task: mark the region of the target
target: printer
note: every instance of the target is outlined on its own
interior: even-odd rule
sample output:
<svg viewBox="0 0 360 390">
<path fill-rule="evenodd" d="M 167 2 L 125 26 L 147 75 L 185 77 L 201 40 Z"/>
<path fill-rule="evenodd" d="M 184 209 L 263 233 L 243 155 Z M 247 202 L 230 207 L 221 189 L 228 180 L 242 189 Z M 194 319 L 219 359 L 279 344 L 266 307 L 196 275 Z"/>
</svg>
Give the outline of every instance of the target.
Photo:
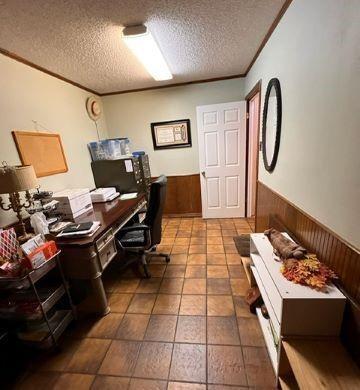
<svg viewBox="0 0 360 390">
<path fill-rule="evenodd" d="M 59 202 L 56 208 L 56 213 L 60 214 L 65 219 L 73 219 L 92 209 L 93 208 L 89 189 L 65 189 L 65 190 L 54 193 L 52 197 L 55 200 Z"/>
</svg>

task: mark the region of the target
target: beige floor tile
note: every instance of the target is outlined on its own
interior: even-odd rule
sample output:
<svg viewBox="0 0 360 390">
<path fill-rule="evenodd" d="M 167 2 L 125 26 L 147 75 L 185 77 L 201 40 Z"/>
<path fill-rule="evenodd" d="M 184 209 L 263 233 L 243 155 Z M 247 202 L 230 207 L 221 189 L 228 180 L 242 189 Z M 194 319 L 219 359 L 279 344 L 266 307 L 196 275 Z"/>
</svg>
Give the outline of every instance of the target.
<svg viewBox="0 0 360 390">
<path fill-rule="evenodd" d="M 248 282 L 247 279 L 230 279 L 231 289 L 232 287 L 232 293 L 234 296 L 238 296 L 238 295 L 242 296 L 246 296 L 247 293 L 250 287 Z"/>
<path fill-rule="evenodd" d="M 127 390 L 129 385 L 130 379 L 131 378 L 122 377 L 110 376 L 106 376 L 100 375 L 102 376 L 97 376 L 93 384 L 91 389 L 94 390 Z"/>
<path fill-rule="evenodd" d="M 64 389 L 65 388 L 69 389 L 86 390 L 90 389 L 95 377 L 94 375 L 89 375 L 70 373 L 65 373 L 60 375 L 53 389 L 60 390 Z"/>
<path fill-rule="evenodd" d="M 206 385 L 204 384 L 191 383 L 179 382 L 170 382 L 169 381 L 167 390 L 206 390 Z"/>
<path fill-rule="evenodd" d="M 188 265 L 186 268 L 185 278 L 206 278 L 206 266 L 202 265 Z"/>
<path fill-rule="evenodd" d="M 238 323 L 241 345 L 246 346 L 260 347 L 265 346 L 263 335 L 257 318 L 250 318 L 238 317 Z"/>
<path fill-rule="evenodd" d="M 171 343 L 149 342 L 144 342 L 142 346 L 136 366 L 134 374 L 135 377 L 145 378 L 162 379 L 167 379 L 169 371 L 172 353 L 173 346 Z"/>
<path fill-rule="evenodd" d="M 224 253 L 224 246 L 222 245 L 207 245 L 207 251 L 208 255 L 210 253 Z"/>
<path fill-rule="evenodd" d="M 226 259 L 225 254 L 207 254 L 207 264 L 210 265 L 226 265 Z"/>
<path fill-rule="evenodd" d="M 185 280 L 183 288 L 183 294 L 206 294 L 206 279 L 189 279 L 185 279 Z"/>
<path fill-rule="evenodd" d="M 166 390 L 167 388 L 167 382 L 165 381 L 147 379 L 143 379 L 133 378 L 132 380 L 131 378 L 129 390 Z"/>
<path fill-rule="evenodd" d="M 174 245 L 186 245 L 184 246 L 190 245 L 190 238 L 180 237 L 177 236 L 175 239 Z"/>
<path fill-rule="evenodd" d="M 112 342 L 108 351 L 103 361 L 99 370 L 99 374 L 103 375 L 126 376 L 130 376 L 133 374 L 140 349 L 141 343 L 134 341 L 116 341 L 118 340 Z"/>
<path fill-rule="evenodd" d="M 129 304 L 133 297 L 133 294 L 116 293 L 112 293 L 109 298 L 109 305 L 112 312 L 114 312 L 125 313 L 129 305 Z"/>
<path fill-rule="evenodd" d="M 242 351 L 241 347 L 235 346 L 228 346 L 208 345 L 208 382 L 215 384 L 221 384 L 234 385 L 247 386 L 247 381 L 243 357 Z"/>
<path fill-rule="evenodd" d="M 175 344 L 174 347 L 170 371 L 169 380 L 183 381 L 206 382 L 206 346 L 198 344 Z"/>
<path fill-rule="evenodd" d="M 240 255 L 238 254 L 226 254 L 226 258 L 228 266 L 229 265 L 240 265 L 242 264 Z"/>
<path fill-rule="evenodd" d="M 221 232 L 220 228 L 215 230 L 211 229 L 208 229 L 207 232 L 207 238 L 212 237 L 221 237 Z"/>
<path fill-rule="evenodd" d="M 226 265 L 208 265 L 207 268 L 207 278 L 228 278 L 229 276 L 228 269 Z"/>
<path fill-rule="evenodd" d="M 181 294 L 182 292 L 183 285 L 184 281 L 184 278 L 165 278 L 167 279 L 163 279 L 163 280 L 160 287 L 159 293 L 164 294 Z"/>
<path fill-rule="evenodd" d="M 111 342 L 110 340 L 90 338 L 84 338 L 81 342 L 68 364 L 65 371 L 91 374 L 95 374 L 100 366 L 105 355 L 109 347 Z M 96 351 L 96 354 L 93 352 Z"/>
<path fill-rule="evenodd" d="M 206 317 L 202 316 L 179 316 L 176 331 L 175 341 L 182 343 L 198 343 L 202 344 L 206 343 Z"/>
<path fill-rule="evenodd" d="M 231 316 L 235 314 L 232 297 L 231 296 L 223 295 L 208 295 L 207 298 L 207 315 L 210 316 Z"/>
<path fill-rule="evenodd" d="M 204 295 L 182 295 L 179 314 L 182 315 L 205 315 L 206 313 L 206 296 Z"/>
<path fill-rule="evenodd" d="M 154 307 L 153 312 L 153 314 L 166 314 L 171 315 L 171 314 L 175 315 L 178 314 L 181 296 L 179 295 L 159 294 L 157 297 Z"/>
<path fill-rule="evenodd" d="M 172 254 L 170 257 L 170 264 L 168 265 L 183 265 L 187 263 L 188 254 Z"/>
<path fill-rule="evenodd" d="M 166 278 L 183 278 L 185 274 L 186 266 L 185 264 L 169 264 L 166 269 L 164 276 Z"/>
<path fill-rule="evenodd" d="M 206 254 L 206 245 L 190 245 L 189 250 L 189 254 Z"/>
<path fill-rule="evenodd" d="M 206 237 L 192 237 L 190 243 L 190 245 L 206 245 Z"/>
<path fill-rule="evenodd" d="M 209 344 L 230 345 L 240 345 L 239 333 L 237 324 L 236 317 L 207 317 L 207 341 Z"/>
<path fill-rule="evenodd" d="M 117 331 L 116 338 L 124 340 L 143 340 L 150 316 L 149 314 L 125 314 L 123 319 Z"/>
<path fill-rule="evenodd" d="M 155 302 L 156 296 L 156 294 L 135 294 L 128 308 L 127 313 L 140 314 L 150 314 L 153 308 Z"/>
<path fill-rule="evenodd" d="M 205 253 L 200 253 L 202 254 L 189 254 L 187 262 L 188 265 L 206 265 L 207 259 L 207 257 Z"/>
<path fill-rule="evenodd" d="M 136 293 L 157 293 L 160 287 L 160 286 L 162 279 L 160 278 L 155 278 L 153 274 L 152 273 L 152 277 L 149 279 L 142 279 L 136 291 Z M 151 266 L 158 265 L 156 264 L 152 264 Z M 150 266 L 149 269 L 150 271 Z"/>
<path fill-rule="evenodd" d="M 189 247 L 188 245 L 175 245 L 172 247 L 171 254 L 177 254 L 188 253 Z"/>
<path fill-rule="evenodd" d="M 207 294 L 216 295 L 229 295 L 232 293 L 229 279 L 222 279 L 218 278 L 214 279 L 208 278 L 207 281 Z"/>
<path fill-rule="evenodd" d="M 207 245 L 223 245 L 223 240 L 221 236 L 209 236 L 208 234 L 207 239 Z"/>
<path fill-rule="evenodd" d="M 156 341 L 173 342 L 174 340 L 177 321 L 177 316 L 173 315 L 152 315 L 149 322 L 144 339 L 148 341 Z"/>
</svg>

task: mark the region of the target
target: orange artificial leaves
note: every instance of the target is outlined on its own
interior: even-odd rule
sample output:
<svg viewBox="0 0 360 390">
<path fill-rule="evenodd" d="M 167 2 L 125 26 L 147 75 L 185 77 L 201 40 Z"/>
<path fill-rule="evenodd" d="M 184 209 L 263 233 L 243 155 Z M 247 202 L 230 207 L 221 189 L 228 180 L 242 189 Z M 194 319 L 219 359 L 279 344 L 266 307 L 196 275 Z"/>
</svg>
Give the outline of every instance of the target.
<svg viewBox="0 0 360 390">
<path fill-rule="evenodd" d="M 318 290 L 322 290 L 331 280 L 337 278 L 336 274 L 329 268 L 318 260 L 315 255 L 307 255 L 305 259 L 297 260 L 299 259 L 290 259 L 284 260 L 281 269 L 282 273 L 286 279 L 295 283 L 309 286 Z"/>
</svg>

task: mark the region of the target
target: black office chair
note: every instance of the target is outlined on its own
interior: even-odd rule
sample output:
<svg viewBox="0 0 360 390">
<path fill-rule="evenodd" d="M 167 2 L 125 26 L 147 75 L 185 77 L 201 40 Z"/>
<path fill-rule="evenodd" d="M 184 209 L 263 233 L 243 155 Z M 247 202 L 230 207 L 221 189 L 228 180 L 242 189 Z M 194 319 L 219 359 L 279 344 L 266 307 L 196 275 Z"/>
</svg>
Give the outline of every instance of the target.
<svg viewBox="0 0 360 390">
<path fill-rule="evenodd" d="M 151 276 L 148 269 L 148 259 L 153 256 L 165 257 L 166 262 L 170 262 L 170 256 L 167 254 L 155 252 L 157 244 L 160 244 L 162 232 L 162 219 L 163 211 L 166 195 L 166 190 L 167 180 L 166 176 L 162 175 L 151 184 L 149 202 L 145 218 L 143 223 L 136 223 L 130 226 L 122 228 L 116 236 L 119 245 L 124 251 L 133 252 L 139 253 L 145 276 L 149 279 Z"/>
</svg>

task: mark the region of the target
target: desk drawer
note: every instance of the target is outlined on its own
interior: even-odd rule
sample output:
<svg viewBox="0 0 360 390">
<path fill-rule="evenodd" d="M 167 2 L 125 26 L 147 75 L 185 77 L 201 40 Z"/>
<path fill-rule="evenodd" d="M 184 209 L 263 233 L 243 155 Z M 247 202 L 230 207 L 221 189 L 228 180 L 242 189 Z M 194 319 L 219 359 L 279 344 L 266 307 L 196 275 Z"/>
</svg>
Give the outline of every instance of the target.
<svg viewBox="0 0 360 390">
<path fill-rule="evenodd" d="M 281 322 L 282 302 L 282 298 L 273 281 L 260 255 L 256 254 L 251 254 L 251 258 L 254 264 L 260 278 L 266 291 L 266 293 L 274 310 L 276 316 L 280 324 Z"/>
<path fill-rule="evenodd" d="M 99 252 L 110 240 L 114 238 L 113 232 L 111 228 L 103 234 L 96 242 L 96 247 Z"/>
<path fill-rule="evenodd" d="M 114 238 L 112 238 L 107 244 L 102 247 L 98 254 L 100 265 L 103 271 L 112 259 L 116 256 L 117 252 L 117 251 Z"/>
</svg>

